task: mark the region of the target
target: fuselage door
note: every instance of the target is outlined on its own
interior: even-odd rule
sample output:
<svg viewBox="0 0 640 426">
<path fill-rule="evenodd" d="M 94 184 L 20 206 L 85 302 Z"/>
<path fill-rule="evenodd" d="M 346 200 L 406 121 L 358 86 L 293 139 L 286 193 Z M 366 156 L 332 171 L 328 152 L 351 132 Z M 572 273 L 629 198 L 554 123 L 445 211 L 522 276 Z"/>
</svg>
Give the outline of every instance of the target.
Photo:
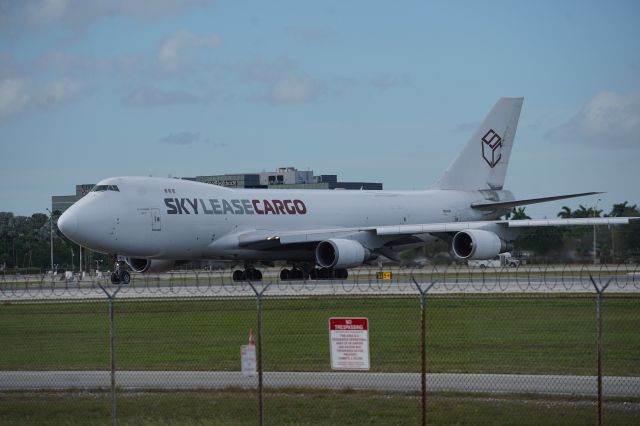
<svg viewBox="0 0 640 426">
<path fill-rule="evenodd" d="M 152 223 L 152 230 L 155 231 L 161 231 L 161 221 L 160 210 L 155 208 L 151 209 Z"/>
</svg>

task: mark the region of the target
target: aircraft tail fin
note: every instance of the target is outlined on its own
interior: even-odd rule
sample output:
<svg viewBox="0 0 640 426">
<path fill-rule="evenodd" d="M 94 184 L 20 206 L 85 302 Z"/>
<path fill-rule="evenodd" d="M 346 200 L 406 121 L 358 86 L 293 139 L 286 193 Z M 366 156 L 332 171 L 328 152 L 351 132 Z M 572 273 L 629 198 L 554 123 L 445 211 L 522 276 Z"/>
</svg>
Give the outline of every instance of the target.
<svg viewBox="0 0 640 426">
<path fill-rule="evenodd" d="M 446 170 L 434 187 L 436 189 L 467 190 L 502 190 L 503 186 L 523 101 L 522 97 L 512 98 L 504 97 L 499 99 L 480 126 L 473 134 L 463 149 Z"/>
</svg>

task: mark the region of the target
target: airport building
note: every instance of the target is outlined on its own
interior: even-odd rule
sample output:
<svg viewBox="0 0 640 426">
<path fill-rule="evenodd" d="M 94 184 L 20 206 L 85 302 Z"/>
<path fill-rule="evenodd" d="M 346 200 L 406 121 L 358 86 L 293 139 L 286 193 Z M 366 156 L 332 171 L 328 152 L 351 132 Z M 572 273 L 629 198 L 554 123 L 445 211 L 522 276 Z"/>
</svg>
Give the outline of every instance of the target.
<svg viewBox="0 0 640 426">
<path fill-rule="evenodd" d="M 338 181 L 337 175 L 321 175 L 315 176 L 313 171 L 303 171 L 299 170 L 294 167 L 279 168 L 272 172 L 248 173 L 241 173 L 207 176 L 198 176 L 186 179 L 229 187 L 242 188 L 317 189 L 332 189 L 379 190 L 383 189 L 382 183 L 368 182 L 342 182 Z"/>
<path fill-rule="evenodd" d="M 68 208 L 85 195 L 91 191 L 95 184 L 80 184 L 76 186 L 76 195 L 57 195 L 52 196 L 52 204 L 51 211 L 54 212 L 57 210 L 62 213 Z"/>
<path fill-rule="evenodd" d="M 315 176 L 313 170 L 302 171 L 292 167 L 283 167 L 271 172 L 245 173 L 237 173 L 190 177 L 183 177 L 183 179 L 233 188 L 306 189 L 326 189 L 371 190 L 383 190 L 383 184 L 374 182 L 339 182 L 336 174 Z M 89 192 L 95 184 L 76 185 L 76 195 L 52 195 L 52 211 L 59 210 L 61 213 Z"/>
</svg>

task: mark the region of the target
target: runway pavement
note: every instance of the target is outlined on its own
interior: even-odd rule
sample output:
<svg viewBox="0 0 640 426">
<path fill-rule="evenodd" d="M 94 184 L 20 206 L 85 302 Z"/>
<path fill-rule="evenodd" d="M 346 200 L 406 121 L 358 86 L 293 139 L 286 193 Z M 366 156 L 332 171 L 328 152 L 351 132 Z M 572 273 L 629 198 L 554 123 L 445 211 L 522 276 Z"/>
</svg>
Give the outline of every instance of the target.
<svg viewBox="0 0 640 426">
<path fill-rule="evenodd" d="M 596 294 L 591 280 L 578 277 L 553 280 L 546 280 L 503 277 L 498 280 L 477 279 L 437 280 L 431 289 L 429 294 L 490 294 L 575 293 Z M 418 290 L 410 278 L 394 281 L 352 281 L 348 280 L 271 282 L 267 281 L 254 283 L 258 289 L 271 283 L 265 295 L 269 297 L 298 296 L 397 295 L 418 295 Z M 107 291 L 113 292 L 119 288 L 117 298 L 122 299 L 188 298 L 207 297 L 254 297 L 254 292 L 248 283 L 194 281 L 193 278 L 178 282 L 162 281 L 139 281 L 129 285 L 116 286 L 106 282 L 100 282 Z M 39 285 L 0 285 L 0 301 L 84 300 L 106 299 L 105 294 L 96 281 L 84 281 L 65 283 L 43 283 Z M 633 283 L 614 277 L 605 293 L 640 293 L 640 284 L 637 277 Z M 601 286 L 610 280 L 599 277 L 596 283 Z M 420 285 L 427 286 L 430 282 L 423 279 Z"/>
<path fill-rule="evenodd" d="M 503 374 L 427 374 L 427 391 L 502 393 L 524 393 L 595 396 L 597 392 L 596 376 L 525 375 Z M 382 391 L 418 392 L 420 388 L 420 373 L 322 372 L 268 372 L 263 374 L 265 386 L 272 389 L 283 388 L 345 389 Z M 121 371 L 116 373 L 117 388 L 129 390 L 181 390 L 243 388 L 257 388 L 257 377 L 243 375 L 239 372 L 181 371 Z M 111 374 L 107 371 L 1 371 L 0 376 L 0 390 L 60 390 L 109 388 Z M 640 397 L 640 377 L 618 377 L 604 376 L 603 381 L 604 395 L 608 397 Z"/>
<path fill-rule="evenodd" d="M 280 281 L 278 268 L 265 268 L 263 281 L 254 283 L 258 288 L 271 284 L 265 296 L 274 296 L 413 295 L 418 294 L 413 278 L 423 286 L 435 283 L 429 293 L 434 294 L 474 293 L 485 294 L 510 293 L 595 293 L 592 278 L 599 287 L 609 283 L 606 293 L 640 293 L 640 265 L 577 265 L 538 266 L 481 270 L 464 267 L 443 267 L 390 270 L 392 276 L 391 280 L 377 279 L 378 269 L 357 268 L 351 271 L 349 280 Z M 230 271 L 192 271 L 173 271 L 160 274 L 132 274 L 132 282 L 127 285 L 114 285 L 104 276 L 76 276 L 72 279 L 64 280 L 48 275 L 0 276 L 0 301 L 87 300 L 104 299 L 106 295 L 100 286 L 112 292 L 119 288 L 118 299 L 188 298 L 195 297 L 254 297 L 254 292 L 247 282 L 233 282 L 230 278 Z"/>
</svg>

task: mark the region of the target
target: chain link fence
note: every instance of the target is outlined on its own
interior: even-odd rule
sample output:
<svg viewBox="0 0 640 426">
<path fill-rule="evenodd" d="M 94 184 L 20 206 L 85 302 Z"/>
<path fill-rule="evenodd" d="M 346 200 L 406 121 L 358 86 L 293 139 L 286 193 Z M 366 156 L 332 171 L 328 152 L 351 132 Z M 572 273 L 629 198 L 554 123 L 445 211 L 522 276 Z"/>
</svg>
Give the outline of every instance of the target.
<svg viewBox="0 0 640 426">
<path fill-rule="evenodd" d="M 230 271 L 184 271 L 155 275 L 135 275 L 129 286 L 116 286 L 101 277 L 2 276 L 0 287 L 0 423 L 114 423 L 308 424 L 514 423 L 632 423 L 640 413 L 640 272 L 636 264 L 539 266 L 479 270 L 466 267 L 438 267 L 407 269 L 355 269 L 346 280 L 280 281 L 277 267 L 264 271 L 263 282 L 233 282 Z M 366 319 L 366 330 L 348 331 L 346 346 L 336 346 L 330 319 Z M 335 358 L 353 355 L 352 369 L 344 369 Z"/>
</svg>

